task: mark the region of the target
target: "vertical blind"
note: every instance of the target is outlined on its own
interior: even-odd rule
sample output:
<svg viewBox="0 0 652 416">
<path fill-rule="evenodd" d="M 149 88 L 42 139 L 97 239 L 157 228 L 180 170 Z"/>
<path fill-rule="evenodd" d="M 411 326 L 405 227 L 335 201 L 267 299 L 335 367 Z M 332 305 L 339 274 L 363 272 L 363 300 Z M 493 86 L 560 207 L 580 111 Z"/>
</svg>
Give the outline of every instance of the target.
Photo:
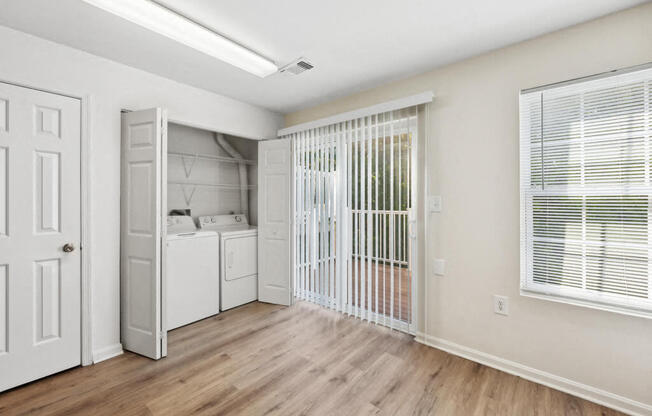
<svg viewBox="0 0 652 416">
<path fill-rule="evenodd" d="M 522 93 L 520 97 L 521 223 L 521 288 L 530 291 L 647 312 L 652 310 L 652 282 L 650 270 L 651 239 L 652 154 L 652 69 L 644 69 L 537 91 Z"/>
<path fill-rule="evenodd" d="M 412 211 L 414 196 L 415 167 L 413 163 L 417 130 L 417 107 L 411 107 L 406 109 L 381 113 L 290 134 L 293 145 L 293 159 L 295 176 L 294 221 L 294 286 L 295 296 L 360 318 L 407 331 L 412 331 L 412 271 L 411 262 L 414 245 L 411 238 L 413 230 Z"/>
</svg>

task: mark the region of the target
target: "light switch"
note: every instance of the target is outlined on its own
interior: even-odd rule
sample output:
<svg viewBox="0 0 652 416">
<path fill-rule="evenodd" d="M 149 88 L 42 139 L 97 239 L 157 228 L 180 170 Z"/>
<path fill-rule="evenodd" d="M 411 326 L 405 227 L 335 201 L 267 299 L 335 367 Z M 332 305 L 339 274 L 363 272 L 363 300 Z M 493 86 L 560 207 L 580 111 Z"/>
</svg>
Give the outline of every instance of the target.
<svg viewBox="0 0 652 416">
<path fill-rule="evenodd" d="M 442 197 L 439 195 L 430 195 L 428 199 L 428 203 L 429 211 L 432 212 L 441 212 L 442 208 Z"/>
<path fill-rule="evenodd" d="M 433 264 L 433 274 L 439 276 L 443 276 L 445 272 L 445 260 L 443 259 L 434 259 Z"/>
</svg>

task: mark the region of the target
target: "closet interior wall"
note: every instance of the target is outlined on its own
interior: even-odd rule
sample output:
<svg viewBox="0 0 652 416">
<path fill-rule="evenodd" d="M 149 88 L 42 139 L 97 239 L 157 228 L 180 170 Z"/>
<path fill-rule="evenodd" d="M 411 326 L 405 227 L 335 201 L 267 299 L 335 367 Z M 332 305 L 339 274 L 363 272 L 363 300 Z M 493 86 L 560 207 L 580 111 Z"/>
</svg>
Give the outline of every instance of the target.
<svg viewBox="0 0 652 416">
<path fill-rule="evenodd" d="M 173 123 L 168 124 L 168 210 L 191 209 L 191 213 L 194 218 L 204 215 L 227 214 L 239 214 L 248 209 L 249 224 L 257 225 L 257 168 L 255 163 L 246 163 L 248 207 L 243 206 L 240 185 L 240 164 L 226 161 L 220 161 L 219 158 L 230 158 L 234 157 L 216 142 L 217 133 Z M 247 161 L 257 161 L 258 141 L 225 135 L 225 140 Z"/>
</svg>

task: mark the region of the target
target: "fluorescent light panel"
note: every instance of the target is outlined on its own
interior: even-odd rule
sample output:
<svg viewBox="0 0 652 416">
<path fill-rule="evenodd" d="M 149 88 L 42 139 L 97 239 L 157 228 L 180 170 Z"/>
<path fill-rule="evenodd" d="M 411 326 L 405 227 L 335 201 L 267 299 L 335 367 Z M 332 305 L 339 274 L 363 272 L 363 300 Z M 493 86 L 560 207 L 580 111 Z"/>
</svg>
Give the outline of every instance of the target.
<svg viewBox="0 0 652 416">
<path fill-rule="evenodd" d="M 82 0 L 87 3 L 102 9 L 166 37 L 258 76 L 265 77 L 277 72 L 278 68 L 275 63 L 228 39 L 215 33 L 168 9 L 149 0 Z"/>
</svg>

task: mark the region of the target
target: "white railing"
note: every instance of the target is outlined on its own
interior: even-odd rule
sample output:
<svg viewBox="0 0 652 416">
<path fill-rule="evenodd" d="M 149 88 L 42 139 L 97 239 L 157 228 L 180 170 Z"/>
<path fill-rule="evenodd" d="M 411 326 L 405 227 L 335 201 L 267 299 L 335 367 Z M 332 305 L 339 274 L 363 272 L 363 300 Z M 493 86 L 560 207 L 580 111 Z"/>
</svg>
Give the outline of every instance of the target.
<svg viewBox="0 0 652 416">
<path fill-rule="evenodd" d="M 399 267 L 407 267 L 409 262 L 409 254 L 410 250 L 408 234 L 408 211 L 372 210 L 355 210 L 349 210 L 351 215 L 370 215 L 369 222 L 373 224 L 383 224 L 388 232 L 373 234 L 374 238 L 385 238 L 384 245 L 381 241 L 378 246 L 380 253 L 376 253 L 376 242 L 372 241 L 371 257 L 367 253 L 366 247 L 361 249 L 363 254 L 359 253 L 361 247 L 351 247 L 350 257 L 357 259 L 375 262 L 386 265 L 393 264 Z M 320 247 L 319 229 L 330 236 L 330 230 L 337 229 L 328 225 L 322 226 L 319 216 L 305 211 L 302 216 L 299 212 L 296 218 L 296 225 L 301 226 L 311 227 L 314 247 Z M 335 259 L 335 249 L 330 253 L 327 249 L 324 256 L 319 256 L 322 251 L 318 249 L 314 258 L 306 262 L 299 259 L 295 265 L 297 267 L 304 267 L 310 265 L 314 269 Z M 394 256 L 391 255 L 390 234 L 388 230 L 392 223 L 395 227 L 394 238 Z M 336 216 L 325 218 L 325 222 L 336 221 Z M 363 225 L 357 224 L 359 234 Z M 331 238 L 325 238 L 327 244 Z M 302 233 L 297 236 L 302 239 Z M 354 231 L 350 230 L 352 236 Z"/>
<path fill-rule="evenodd" d="M 378 245 L 380 253 L 376 253 L 376 241 L 367 242 L 371 245 L 371 256 L 367 254 L 366 247 L 353 247 L 351 255 L 355 258 L 363 259 L 369 261 L 393 264 L 400 266 L 407 266 L 409 254 L 408 223 L 408 211 L 374 210 L 359 210 L 355 209 L 350 212 L 355 215 L 367 215 L 371 217 L 367 220 L 373 225 L 380 224 L 385 227 L 385 232 L 377 233 L 373 233 L 371 237 L 385 239 Z M 390 239 L 392 235 L 389 231 L 391 224 L 394 224 L 393 245 L 394 253 L 392 254 Z M 362 254 L 357 251 L 362 249 Z"/>
</svg>

